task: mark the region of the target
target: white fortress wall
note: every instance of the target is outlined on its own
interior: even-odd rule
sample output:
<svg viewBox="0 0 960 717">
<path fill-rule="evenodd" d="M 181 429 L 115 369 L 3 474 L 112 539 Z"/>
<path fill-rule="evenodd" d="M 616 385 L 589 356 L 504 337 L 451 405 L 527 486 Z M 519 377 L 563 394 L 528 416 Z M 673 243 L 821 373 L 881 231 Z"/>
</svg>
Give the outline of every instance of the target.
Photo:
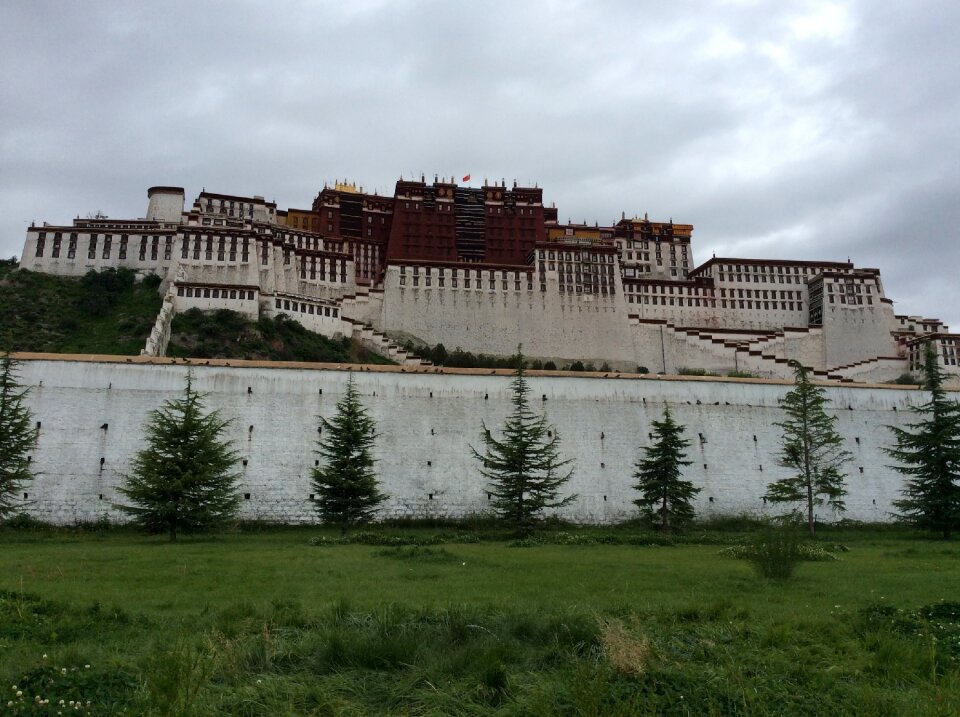
<svg viewBox="0 0 960 717">
<path fill-rule="evenodd" d="M 400 266 L 389 265 L 386 272 L 382 302 L 382 326 L 388 331 L 401 331 L 415 336 L 432 345 L 442 342 L 449 351 L 459 346 L 467 351 L 506 355 L 512 355 L 521 343 L 531 358 L 554 359 L 577 359 L 599 363 L 606 361 L 624 367 L 634 368 L 634 351 L 626 331 L 627 315 L 620 293 L 610 296 L 560 294 L 554 280 L 548 280 L 546 292 L 540 290 L 535 276 L 530 290 L 525 272 L 520 271 L 519 290 L 512 270 L 505 282 L 497 269 L 492 290 L 487 269 L 482 270 L 482 287 L 477 287 L 474 269 L 470 269 L 472 284 L 467 288 L 462 277 L 457 287 L 413 286 L 409 267 L 406 276 L 407 284 L 401 285 Z"/>
<path fill-rule="evenodd" d="M 828 368 L 843 366 L 867 359 L 879 357 L 896 357 L 898 353 L 895 343 L 888 329 L 892 312 L 888 305 L 884 304 L 870 306 L 858 305 L 854 306 L 830 304 L 823 307 L 823 330 L 825 338 L 825 362 Z"/>
<path fill-rule="evenodd" d="M 533 407 L 544 410 L 561 435 L 564 455 L 576 458 L 576 473 L 568 488 L 580 497 L 560 514 L 572 520 L 608 522 L 634 515 L 633 465 L 666 401 L 692 442 L 685 476 L 704 489 L 695 500 L 699 514 L 759 513 L 772 508 L 761 500 L 767 483 L 786 474 L 775 464 L 781 431 L 773 424 L 784 417 L 776 402 L 790 385 L 760 381 L 678 380 L 536 375 L 529 378 Z M 182 392 L 187 366 L 162 360 L 155 362 L 32 359 L 21 362 L 21 382 L 32 387 L 28 402 L 41 431 L 31 466 L 41 475 L 26 488 L 31 515 L 59 523 L 122 516 L 111 505 L 120 499 L 116 489 L 142 441 L 142 427 L 149 412 Z M 363 401 L 378 423 L 377 470 L 389 497 L 384 516 L 458 516 L 488 509 L 487 486 L 467 445 L 478 445 L 482 420 L 495 432 L 511 408 L 510 376 L 479 371 L 451 373 L 403 372 L 399 368 L 353 373 Z M 196 388 L 209 393 L 208 406 L 235 420 L 228 432 L 244 460 L 240 487 L 243 517 L 296 522 L 314 521 L 309 496 L 319 415 L 332 416 L 348 375 L 345 370 L 269 366 L 255 363 L 242 367 L 195 365 Z M 914 419 L 907 408 L 926 399 L 922 392 L 896 388 L 837 386 L 827 388 L 839 429 L 855 459 L 848 465 L 848 518 L 885 521 L 904 482 L 880 448 L 890 445 L 889 425 L 904 425 Z M 828 509 L 820 509 L 821 519 L 836 518 Z"/>
</svg>

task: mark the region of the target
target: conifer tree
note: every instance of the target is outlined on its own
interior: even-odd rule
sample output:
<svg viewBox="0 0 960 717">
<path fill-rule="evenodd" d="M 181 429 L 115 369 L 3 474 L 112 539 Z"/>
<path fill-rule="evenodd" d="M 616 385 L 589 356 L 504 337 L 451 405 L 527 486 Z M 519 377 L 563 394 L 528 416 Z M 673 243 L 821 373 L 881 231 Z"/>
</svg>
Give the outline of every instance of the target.
<svg viewBox="0 0 960 717">
<path fill-rule="evenodd" d="M 234 517 L 241 501 L 235 486 L 240 476 L 234 469 L 239 458 L 230 441 L 220 438 L 231 421 L 223 419 L 218 411 L 204 413 L 203 395 L 194 391 L 192 373 L 188 373 L 184 393 L 181 398 L 168 400 L 158 409 L 151 412 L 144 429 L 147 447 L 135 454 L 131 470 L 118 490 L 133 504 L 117 504 L 119 509 L 131 516 L 132 522 L 152 532 L 168 532 L 171 542 L 177 541 L 178 531 L 209 530 L 220 526 Z"/>
<path fill-rule="evenodd" d="M 944 539 L 949 539 L 953 530 L 960 527 L 960 402 L 948 399 L 943 387 L 945 376 L 939 365 L 932 345 L 928 343 L 925 358 L 923 388 L 931 393 L 929 401 L 912 409 L 921 419 L 907 428 L 892 427 L 897 447 L 885 450 L 900 464 L 893 468 L 908 477 L 902 499 L 894 503 L 903 518 L 919 527 L 940 532 Z"/>
<path fill-rule="evenodd" d="M 703 489 L 694 487 L 693 483 L 682 479 L 682 467 L 691 465 L 692 461 L 686 460 L 686 450 L 691 442 L 681 437 L 684 427 L 673 420 L 668 407 L 665 406 L 663 420 L 652 422 L 654 438 L 652 445 L 644 449 L 644 456 L 636 461 L 634 477 L 639 482 L 633 487 L 641 493 L 641 497 L 633 501 L 640 508 L 642 516 L 663 531 L 680 528 L 694 517 L 695 513 L 690 501 Z"/>
<path fill-rule="evenodd" d="M 560 437 L 555 428 L 548 424 L 545 414 L 538 415 L 531 410 L 528 397 L 529 389 L 524 373 L 524 362 L 522 353 L 519 346 L 514 358 L 516 367 L 512 387 L 513 411 L 504 422 L 501 439 L 495 438 L 483 421 L 481 438 L 486 450 L 481 454 L 471 445 L 472 454 L 481 464 L 480 473 L 491 482 L 492 508 L 498 516 L 511 523 L 520 531 L 528 531 L 547 508 L 558 508 L 566 505 L 575 499 L 575 495 L 560 497 L 561 488 L 572 476 L 571 459 L 562 459 L 560 455 Z"/>
<path fill-rule="evenodd" d="M 778 464 L 795 472 L 791 476 L 776 481 L 768 485 L 765 498 L 773 502 L 799 502 L 804 504 L 810 538 L 815 536 L 814 507 L 825 502 L 838 511 L 845 511 L 843 497 L 846 493 L 842 466 L 853 456 L 843 448 L 843 439 L 834 427 L 838 417 L 826 415 L 825 408 L 828 400 L 824 389 L 813 384 L 805 367 L 795 361 L 791 363 L 795 373 L 795 387 L 778 401 L 788 417 L 784 422 L 775 424 L 783 430 L 778 458 Z"/>
<path fill-rule="evenodd" d="M 322 465 L 313 469 L 312 484 L 317 495 L 315 508 L 322 522 L 340 526 L 341 535 L 346 535 L 352 526 L 369 522 L 388 495 L 381 492 L 373 470 L 374 461 L 372 450 L 377 435 L 375 422 L 361 403 L 351 373 L 342 399 L 337 403 L 335 416 L 330 420 L 320 416 L 321 436 L 318 442 Z"/>
<path fill-rule="evenodd" d="M 7 352 L 0 360 L 0 518 L 4 518 L 18 507 L 17 495 L 26 483 L 33 478 L 29 462 L 29 452 L 36 446 L 37 430 L 31 425 L 32 419 L 30 410 L 24 405 L 24 401 L 30 390 L 23 388 L 17 383 L 16 363 Z"/>
</svg>

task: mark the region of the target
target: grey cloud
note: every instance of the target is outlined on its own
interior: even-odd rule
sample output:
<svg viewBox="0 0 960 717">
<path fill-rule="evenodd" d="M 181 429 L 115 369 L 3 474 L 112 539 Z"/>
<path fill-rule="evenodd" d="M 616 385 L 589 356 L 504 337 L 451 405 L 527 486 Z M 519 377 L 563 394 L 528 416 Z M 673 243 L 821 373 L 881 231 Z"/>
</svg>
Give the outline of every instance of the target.
<svg viewBox="0 0 960 717">
<path fill-rule="evenodd" d="M 324 182 L 343 176 L 388 193 L 401 173 L 537 181 L 565 219 L 610 222 L 623 211 L 695 224 L 695 257 L 704 261 L 711 253 L 852 260 L 880 268 L 898 311 L 938 316 L 960 329 L 960 312 L 955 297 L 960 250 L 956 237 L 960 172 L 955 137 L 960 104 L 960 54 L 954 38 L 960 19 L 957 3 L 839 2 L 569 2 L 467 5 L 445 2 L 79 4 L 22 0 L 4 3 L 0 25 L 0 58 L 6 71 L 0 97 L 0 254 L 18 253 L 29 220 L 63 221 L 99 208 L 117 217 L 142 214 L 148 185 L 167 183 L 275 198 L 282 206 L 308 206 Z"/>
</svg>

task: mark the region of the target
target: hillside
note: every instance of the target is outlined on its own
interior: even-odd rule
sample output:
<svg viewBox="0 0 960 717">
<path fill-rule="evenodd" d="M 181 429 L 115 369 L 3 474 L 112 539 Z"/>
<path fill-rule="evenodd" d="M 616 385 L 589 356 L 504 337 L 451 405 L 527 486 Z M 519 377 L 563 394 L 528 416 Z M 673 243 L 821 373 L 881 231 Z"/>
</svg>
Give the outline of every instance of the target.
<svg viewBox="0 0 960 717">
<path fill-rule="evenodd" d="M 159 278 L 151 276 L 138 283 L 132 271 L 122 269 L 91 272 L 80 278 L 61 277 L 18 269 L 16 261 L 0 261 L 0 313 L 4 318 L 0 328 L 0 351 L 23 351 L 92 354 L 137 355 L 144 346 L 162 303 L 158 290 Z M 251 321 L 234 312 L 225 310 L 207 314 L 194 310 L 175 316 L 168 355 L 182 357 L 365 363 L 378 364 L 393 363 L 347 339 L 330 339 L 311 332 L 285 317 Z"/>
<path fill-rule="evenodd" d="M 69 278 L 18 270 L 15 261 L 0 261 L 0 314 L 4 317 L 0 327 L 0 351 L 28 351 L 133 355 L 139 354 L 152 328 L 161 304 L 157 279 L 136 283 L 133 272 L 126 270 L 110 270 L 77 278 Z"/>
<path fill-rule="evenodd" d="M 195 308 L 173 317 L 171 341 L 166 352 L 170 356 L 200 358 L 234 358 L 238 359 L 385 364 L 394 363 L 345 338 L 331 339 L 312 332 L 285 316 L 251 321 L 235 311 L 224 310 L 204 314 Z"/>
</svg>

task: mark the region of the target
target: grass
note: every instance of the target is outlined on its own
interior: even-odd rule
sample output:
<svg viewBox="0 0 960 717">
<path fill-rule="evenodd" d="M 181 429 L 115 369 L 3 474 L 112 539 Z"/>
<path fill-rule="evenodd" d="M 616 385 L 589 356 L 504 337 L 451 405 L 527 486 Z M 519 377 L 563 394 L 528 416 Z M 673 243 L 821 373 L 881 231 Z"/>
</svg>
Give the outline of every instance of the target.
<svg viewBox="0 0 960 717">
<path fill-rule="evenodd" d="M 803 562 L 791 581 L 758 580 L 746 562 L 722 558 L 719 550 L 745 541 L 741 526 L 704 530 L 675 545 L 644 545 L 632 526 L 619 531 L 637 537 L 636 544 L 594 543 L 617 531 L 565 527 L 550 538 L 520 549 L 496 531 L 392 526 L 371 532 L 403 539 L 337 544 L 336 533 L 313 528 L 258 529 L 213 536 L 187 536 L 177 545 L 115 528 L 100 531 L 7 530 L 0 533 L 0 684 L 19 686 L 30 702 L 37 689 L 59 699 L 91 700 L 91 714 L 196 714 L 200 715 L 409 714 L 948 715 L 960 712 L 960 603 L 960 543 L 936 543 L 900 529 L 823 530 L 823 541 L 848 546 L 837 562 Z M 9 697 L 0 692 L 0 715 Z"/>
<path fill-rule="evenodd" d="M 224 309 L 206 313 L 192 309 L 174 317 L 171 329 L 171 339 L 167 351 L 168 356 L 200 358 L 230 358 L 255 360 L 337 362 L 375 364 L 389 364 L 393 362 L 376 354 L 348 338 L 328 338 L 310 331 L 284 315 L 253 321 L 234 311 Z"/>
<path fill-rule="evenodd" d="M 105 295 L 103 284 L 79 278 L 62 277 L 20 270 L 11 261 L 0 261 L 0 314 L 5 318 L 0 324 L 0 350 L 75 353 L 138 355 L 152 329 L 162 302 L 155 282 L 132 283 L 132 273 L 110 293 L 109 302 L 102 301 Z"/>
</svg>

